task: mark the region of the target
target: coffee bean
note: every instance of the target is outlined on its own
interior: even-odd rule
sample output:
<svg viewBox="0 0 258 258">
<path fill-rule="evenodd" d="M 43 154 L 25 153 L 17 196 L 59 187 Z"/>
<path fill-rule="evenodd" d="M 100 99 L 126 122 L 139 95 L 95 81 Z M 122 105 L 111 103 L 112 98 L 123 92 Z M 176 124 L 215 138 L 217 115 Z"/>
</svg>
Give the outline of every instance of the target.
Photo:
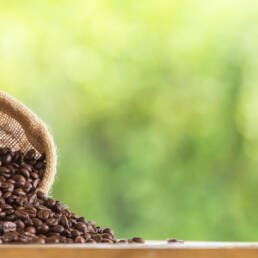
<svg viewBox="0 0 258 258">
<path fill-rule="evenodd" d="M 129 242 L 125 239 L 121 239 L 116 242 L 119 244 L 124 244 Z"/>
<path fill-rule="evenodd" d="M 84 238 L 81 236 L 77 236 L 74 241 L 76 243 L 85 243 L 86 242 L 85 238 Z"/>
<path fill-rule="evenodd" d="M 64 227 L 61 225 L 57 225 L 53 227 L 52 226 L 52 231 L 58 233 L 62 233 L 64 231 Z"/>
<path fill-rule="evenodd" d="M 178 240 L 175 238 L 171 238 L 167 240 L 167 243 L 182 243 L 185 241 L 179 240 Z"/>
<path fill-rule="evenodd" d="M 43 220 L 47 220 L 49 218 L 50 212 L 48 210 L 44 209 L 40 210 L 37 212 L 37 214 L 38 218 Z M 47 224 L 49 224 L 48 221 Z"/>
<path fill-rule="evenodd" d="M 7 233 L 8 232 L 12 232 L 16 230 L 16 224 L 12 222 L 10 222 L 6 221 L 8 222 L 3 222 L 3 227 L 2 225 L 3 231 L 3 232 Z"/>
<path fill-rule="evenodd" d="M 129 240 L 129 242 L 134 243 L 144 243 L 145 242 L 143 238 L 137 237 L 133 237 L 133 238 Z"/>
<path fill-rule="evenodd" d="M 17 229 L 24 229 L 25 228 L 25 224 L 21 221 L 23 220 L 18 220 L 15 222 Z"/>
<path fill-rule="evenodd" d="M 80 231 L 76 230 L 77 229 L 73 229 L 72 228 L 71 233 L 72 238 L 76 238 L 76 237 L 81 235 Z"/>
<path fill-rule="evenodd" d="M 25 177 L 21 175 L 17 174 L 18 175 L 15 175 L 11 178 L 16 182 L 16 186 L 21 187 L 25 185 L 26 181 Z"/>
<path fill-rule="evenodd" d="M 0 167 L 0 174 L 4 174 L 9 173 L 10 170 L 8 168 L 4 167 Z"/>
<path fill-rule="evenodd" d="M 32 226 L 30 226 L 26 228 L 26 232 L 28 232 L 32 234 L 35 234 L 36 232 L 36 228 Z"/>
<path fill-rule="evenodd" d="M 50 230 L 49 229 L 48 225 L 44 224 L 40 225 L 37 227 L 39 233 L 45 234 L 46 233 Z"/>
<path fill-rule="evenodd" d="M 58 225 L 58 220 L 54 218 L 51 218 L 47 219 L 46 223 L 50 226 L 54 226 Z"/>
<path fill-rule="evenodd" d="M 32 218 L 33 225 L 37 228 L 43 224 L 41 220 L 38 218 Z"/>
<path fill-rule="evenodd" d="M 60 223 L 66 228 L 69 228 L 69 222 L 66 216 L 64 215 L 62 215 L 60 219 Z"/>
<path fill-rule="evenodd" d="M 29 150 L 25 155 L 24 158 L 26 160 L 30 160 L 34 159 L 34 158 L 36 155 L 36 153 L 34 149 Z"/>
<path fill-rule="evenodd" d="M 26 211 L 24 210 L 17 210 L 16 209 L 15 214 L 18 218 L 23 218 L 24 219 L 28 217 L 28 215 Z"/>
<path fill-rule="evenodd" d="M 45 244 L 46 242 L 46 240 L 44 238 L 40 237 L 38 238 L 36 238 L 36 239 L 32 241 L 32 243 L 37 244 Z"/>
<path fill-rule="evenodd" d="M 30 177 L 30 173 L 28 169 L 23 168 L 19 170 L 18 173 L 26 178 L 29 178 Z"/>
</svg>

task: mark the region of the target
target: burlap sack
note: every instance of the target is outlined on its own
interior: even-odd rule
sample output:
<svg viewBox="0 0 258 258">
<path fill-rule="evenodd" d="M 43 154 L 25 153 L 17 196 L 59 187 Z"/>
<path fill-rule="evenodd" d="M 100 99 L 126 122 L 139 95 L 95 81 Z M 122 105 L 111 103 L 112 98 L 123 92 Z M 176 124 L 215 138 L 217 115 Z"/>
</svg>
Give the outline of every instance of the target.
<svg viewBox="0 0 258 258">
<path fill-rule="evenodd" d="M 46 168 L 45 172 L 44 177 L 40 185 L 40 190 L 47 194 L 49 191 L 54 180 L 55 175 L 56 171 L 56 150 L 54 142 L 52 137 L 48 130 L 47 126 L 29 109 L 18 101 L 9 95 L 4 92 L 0 91 L 0 147 L 8 147 L 14 150 L 21 150 L 25 152 L 32 148 L 36 149 L 37 155 L 44 153 L 46 154 Z"/>
</svg>

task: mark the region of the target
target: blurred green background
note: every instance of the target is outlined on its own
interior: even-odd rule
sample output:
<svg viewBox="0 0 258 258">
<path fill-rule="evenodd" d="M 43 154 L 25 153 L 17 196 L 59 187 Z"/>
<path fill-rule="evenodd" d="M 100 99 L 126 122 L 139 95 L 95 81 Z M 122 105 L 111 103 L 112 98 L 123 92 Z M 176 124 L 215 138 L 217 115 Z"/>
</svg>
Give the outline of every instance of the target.
<svg viewBox="0 0 258 258">
<path fill-rule="evenodd" d="M 70 206 L 72 210 L 101 225 L 113 227 L 118 237 L 142 236 L 148 239 L 162 239 L 174 236 L 178 238 L 196 240 L 258 240 L 258 187 L 258 13 L 258 1 L 235 1 L 219 0 L 214 2 L 201 0 L 160 1 L 120 1 L 116 0 L 102 1 L 69 0 L 65 1 L 14 1 L 0 1 L 0 87 L 21 100 L 46 121 L 54 135 L 58 148 L 58 174 L 51 195 Z"/>
</svg>

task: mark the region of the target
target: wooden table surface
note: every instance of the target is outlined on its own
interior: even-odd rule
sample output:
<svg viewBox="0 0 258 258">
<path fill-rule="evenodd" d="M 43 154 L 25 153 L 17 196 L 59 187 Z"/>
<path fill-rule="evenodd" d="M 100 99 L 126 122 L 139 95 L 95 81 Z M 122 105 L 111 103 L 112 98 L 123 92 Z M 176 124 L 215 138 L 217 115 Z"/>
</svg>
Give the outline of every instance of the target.
<svg viewBox="0 0 258 258">
<path fill-rule="evenodd" d="M 155 257 L 164 258 L 170 257 L 177 258 L 208 258 L 213 257 L 226 258 L 249 258 L 258 257 L 258 243 L 215 242 L 189 242 L 174 244 L 168 244 L 164 241 L 148 241 L 144 244 L 121 244 L 117 245 L 101 244 L 57 245 L 0 245 L 0 257 L 9 258 L 40 258 L 44 257 L 53 258 L 79 258 L 83 257 L 88 258 L 142 258 L 151 258 Z"/>
</svg>

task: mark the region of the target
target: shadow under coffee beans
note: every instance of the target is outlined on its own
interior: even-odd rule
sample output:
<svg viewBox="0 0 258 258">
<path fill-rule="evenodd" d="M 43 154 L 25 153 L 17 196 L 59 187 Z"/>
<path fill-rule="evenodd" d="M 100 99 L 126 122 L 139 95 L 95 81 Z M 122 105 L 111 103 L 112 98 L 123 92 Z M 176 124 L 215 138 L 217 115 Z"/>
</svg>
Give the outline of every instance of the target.
<svg viewBox="0 0 258 258">
<path fill-rule="evenodd" d="M 129 240 L 117 240 L 110 228 L 102 228 L 97 226 L 95 222 L 88 221 L 83 217 L 78 217 L 65 206 L 61 205 L 59 201 L 47 196 L 42 192 L 38 190 L 45 171 L 46 163 L 44 154 L 39 155 L 32 149 L 25 153 L 19 150 L 15 152 L 8 148 L 0 148 L 0 243 L 22 243 L 26 244 L 33 243 L 43 244 L 48 243 L 54 244 L 65 243 L 144 243 L 144 239 L 136 237 Z"/>
</svg>

